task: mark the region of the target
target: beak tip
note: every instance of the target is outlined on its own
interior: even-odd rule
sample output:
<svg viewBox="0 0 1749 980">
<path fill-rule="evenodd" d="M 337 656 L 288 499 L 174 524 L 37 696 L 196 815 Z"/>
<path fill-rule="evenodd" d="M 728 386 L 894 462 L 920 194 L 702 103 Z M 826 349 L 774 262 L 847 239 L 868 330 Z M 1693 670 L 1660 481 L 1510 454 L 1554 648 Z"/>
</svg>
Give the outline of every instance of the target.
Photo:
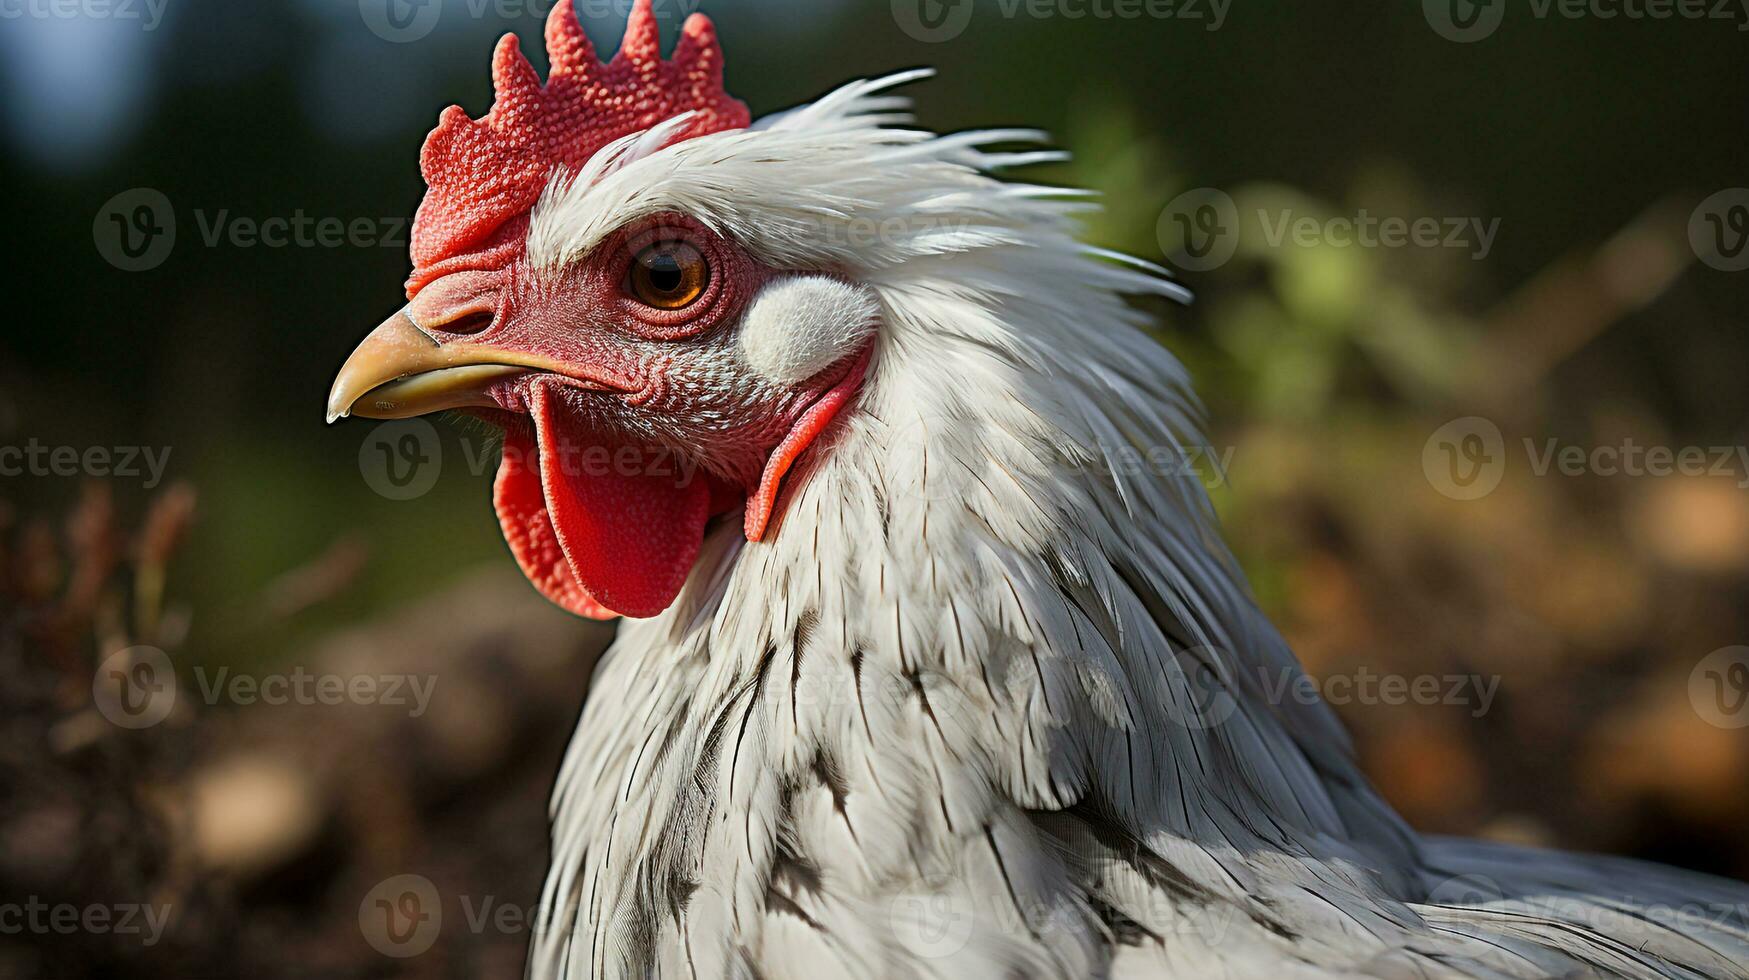
<svg viewBox="0 0 1749 980">
<path fill-rule="evenodd" d="M 350 413 L 351 405 L 341 392 L 337 384 L 335 391 L 331 393 L 327 403 L 325 413 L 326 423 L 331 425 L 340 419 L 348 417 Z"/>
</svg>

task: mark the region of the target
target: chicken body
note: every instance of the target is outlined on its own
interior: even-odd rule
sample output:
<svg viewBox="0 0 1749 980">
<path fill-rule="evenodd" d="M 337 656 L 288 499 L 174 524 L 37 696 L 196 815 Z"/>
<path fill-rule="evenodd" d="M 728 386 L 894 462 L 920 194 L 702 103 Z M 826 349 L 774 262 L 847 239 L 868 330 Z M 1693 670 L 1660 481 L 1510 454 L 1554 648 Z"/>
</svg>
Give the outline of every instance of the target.
<svg viewBox="0 0 1749 980">
<path fill-rule="evenodd" d="M 1028 135 L 1010 132 L 939 137 L 893 126 L 904 106 L 886 91 L 898 79 L 856 85 L 749 131 L 691 139 L 625 164 L 622 193 L 576 188 L 533 221 L 611 224 L 630 206 L 678 210 L 731 235 L 764 261 L 790 268 L 828 268 L 873 293 L 881 316 L 861 400 L 802 463 L 771 534 L 751 544 L 732 520 L 715 523 L 676 602 L 654 618 L 628 622 L 598 671 L 554 796 L 554 856 L 530 967 L 533 977 L 1389 977 L 1749 977 L 1749 887 L 1641 864 L 1417 837 L 1379 798 L 1353 763 L 1345 735 L 1324 705 L 1271 697 L 1264 679 L 1296 674 L 1295 659 L 1258 611 L 1214 530 L 1207 496 L 1181 451 L 1198 445 L 1197 411 L 1182 372 L 1123 294 L 1179 292 L 1154 271 L 1090 250 L 1073 239 L 1078 196 L 995 180 L 989 172 L 1036 158 L 986 149 Z"/>
<path fill-rule="evenodd" d="M 420 157 L 430 189 L 414 226 L 408 301 L 354 351 L 329 394 L 329 418 L 465 409 L 505 428 L 494 503 L 512 553 L 536 589 L 579 616 L 633 615 L 600 665 L 553 797 L 553 859 L 531 952 L 531 977 L 983 978 L 1749 977 L 1749 887 L 1665 868 L 1417 837 L 1374 793 L 1328 708 L 1303 693 L 1295 658 L 1249 598 L 1188 455 L 1203 442 L 1187 378 L 1126 296 L 1184 297 L 1161 269 L 1078 244 L 1076 217 L 1091 205 L 1076 192 L 998 180 L 993 173 L 1057 156 L 995 149 L 1042 138 L 1026 130 L 937 135 L 913 128 L 894 87 L 923 73 L 852 84 L 812 104 L 757 123 L 723 89 L 723 55 L 707 19 L 688 18 L 673 60 L 663 61 L 652 2 L 636 0 L 619 54 L 600 62 L 567 1 L 550 13 L 544 83 L 508 35 L 493 55 L 495 105 L 481 120 L 447 109 Z"/>
</svg>

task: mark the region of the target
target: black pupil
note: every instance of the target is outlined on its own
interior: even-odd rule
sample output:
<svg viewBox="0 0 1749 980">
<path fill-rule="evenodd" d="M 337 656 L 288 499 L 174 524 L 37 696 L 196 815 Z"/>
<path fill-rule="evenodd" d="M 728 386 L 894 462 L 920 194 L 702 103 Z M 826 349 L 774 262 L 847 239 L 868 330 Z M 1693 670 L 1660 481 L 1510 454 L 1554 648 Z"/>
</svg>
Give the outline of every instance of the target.
<svg viewBox="0 0 1749 980">
<path fill-rule="evenodd" d="M 684 280 L 684 272 L 672 252 L 660 251 L 649 256 L 645 263 L 650 285 L 659 292 L 668 293 L 676 292 L 682 287 Z"/>
</svg>

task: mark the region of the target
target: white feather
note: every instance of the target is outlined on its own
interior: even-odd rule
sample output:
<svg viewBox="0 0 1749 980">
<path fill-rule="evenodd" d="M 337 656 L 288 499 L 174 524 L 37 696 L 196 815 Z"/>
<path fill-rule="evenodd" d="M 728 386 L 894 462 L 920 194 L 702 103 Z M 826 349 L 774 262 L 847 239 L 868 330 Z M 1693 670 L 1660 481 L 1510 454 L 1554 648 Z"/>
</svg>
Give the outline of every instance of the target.
<svg viewBox="0 0 1749 980">
<path fill-rule="evenodd" d="M 1323 704 L 1270 698 L 1264 678 L 1292 678 L 1298 664 L 1250 599 L 1193 472 L 1126 472 L 1125 453 L 1201 446 L 1197 404 L 1176 361 L 1141 329 L 1148 317 L 1123 294 L 1185 295 L 1155 267 L 1086 248 L 1074 238 L 1084 199 L 997 182 L 986 171 L 1010 159 L 986 147 L 1034 135 L 1015 131 L 949 136 L 886 127 L 905 107 L 888 89 L 920 73 L 854 84 L 754 128 L 667 144 L 663 135 L 617 143 L 574 175 L 556 175 L 531 222 L 530 253 L 546 269 L 576 259 L 625 222 L 672 209 L 694 216 L 776 268 L 841 275 L 877 305 L 876 354 L 858 404 L 797 470 L 773 535 L 748 545 L 734 520 L 716 524 L 678 601 L 658 618 L 627 623 L 600 667 L 554 794 L 553 861 L 529 968 L 533 977 L 1120 977 L 1749 976 L 1748 889 L 1671 872 L 1420 840 L 1375 794 L 1352 760 L 1345 735 Z M 774 377 L 794 376 L 860 329 L 867 305 L 843 296 L 843 334 L 821 321 L 838 301 L 776 293 L 751 321 L 741 357 Z M 1498 888 L 1487 901 L 1447 899 L 1438 883 L 1454 875 L 1484 875 Z M 1715 911 L 1709 918 L 1673 910 L 1686 895 Z"/>
<path fill-rule="evenodd" d="M 773 382 L 792 384 L 806 380 L 858 349 L 875 327 L 880 311 L 876 300 L 868 289 L 825 276 L 806 275 L 784 277 L 766 285 L 750 304 L 737 337 L 742 365 Z"/>
</svg>

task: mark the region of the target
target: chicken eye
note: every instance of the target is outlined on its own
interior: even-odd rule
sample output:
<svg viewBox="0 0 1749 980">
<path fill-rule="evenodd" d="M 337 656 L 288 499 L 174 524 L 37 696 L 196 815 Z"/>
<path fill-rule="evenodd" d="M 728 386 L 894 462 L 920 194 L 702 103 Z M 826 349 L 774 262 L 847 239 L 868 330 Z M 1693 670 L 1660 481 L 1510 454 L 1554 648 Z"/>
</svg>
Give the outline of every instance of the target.
<svg viewBox="0 0 1749 980">
<path fill-rule="evenodd" d="M 627 291 L 638 301 L 660 310 L 679 310 L 694 302 L 706 291 L 710 277 L 709 265 L 700 251 L 685 241 L 671 240 L 651 244 L 637 253 L 628 273 Z"/>
</svg>

